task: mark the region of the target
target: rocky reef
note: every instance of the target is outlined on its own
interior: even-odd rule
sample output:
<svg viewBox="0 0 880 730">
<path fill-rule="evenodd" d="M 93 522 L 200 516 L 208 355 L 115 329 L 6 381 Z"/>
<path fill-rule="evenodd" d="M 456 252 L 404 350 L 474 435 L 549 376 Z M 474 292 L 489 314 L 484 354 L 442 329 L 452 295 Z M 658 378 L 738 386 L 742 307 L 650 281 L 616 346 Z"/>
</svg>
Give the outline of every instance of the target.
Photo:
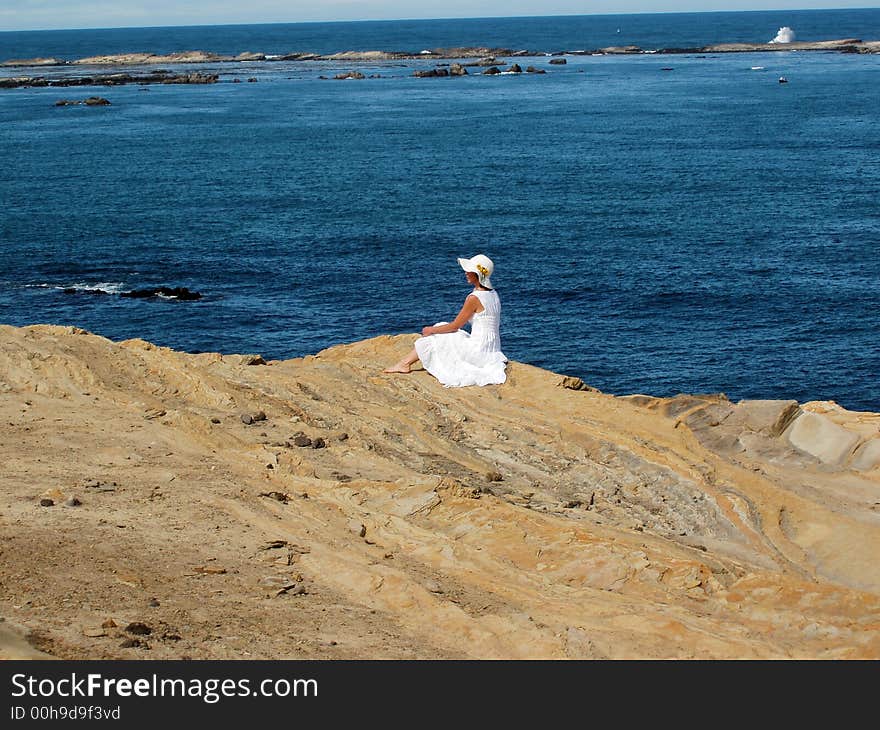
<svg viewBox="0 0 880 730">
<path fill-rule="evenodd" d="M 627 54 L 662 53 L 669 54 L 761 52 L 807 51 L 834 51 L 848 53 L 880 53 L 880 41 L 865 41 L 854 38 L 844 39 L 779 43 L 723 43 L 696 47 L 645 49 L 635 45 L 613 46 L 589 49 L 542 50 L 479 46 L 470 46 L 398 51 L 378 50 L 347 50 L 324 55 L 301 51 L 277 54 L 248 51 L 233 55 L 225 55 L 202 50 L 190 50 L 166 54 L 132 53 L 98 55 L 72 60 L 65 60 L 52 57 L 40 57 L 25 59 L 9 59 L 0 61 L 0 67 L 103 66 L 127 66 L 243 62 L 314 61 L 346 61 L 369 62 L 393 60 L 435 59 L 491 59 L 505 57 L 554 56 L 552 63 L 564 63 L 564 55 Z"/>
<path fill-rule="evenodd" d="M 416 68 L 411 75 L 418 77 L 444 77 L 468 75 L 467 67 L 486 66 L 485 75 L 523 71 L 519 64 L 511 63 L 506 70 L 501 68 L 505 58 L 546 56 L 550 66 L 566 65 L 566 56 L 666 54 L 715 54 L 749 52 L 816 51 L 832 51 L 844 53 L 880 53 L 880 41 L 863 41 L 857 38 L 826 41 L 752 44 L 738 43 L 717 44 L 702 47 L 646 49 L 636 46 L 613 46 L 587 50 L 538 51 L 522 49 L 479 47 L 440 48 L 411 51 L 352 50 L 323 55 L 306 52 L 267 54 L 259 52 L 245 52 L 235 55 L 223 55 L 205 51 L 185 51 L 167 54 L 136 53 L 101 55 L 72 60 L 44 57 L 25 59 L 11 59 L 0 62 L 0 68 L 48 68 L 48 74 L 0 77 L 0 89 L 40 87 L 95 86 L 116 86 L 126 84 L 213 84 L 219 80 L 219 73 L 182 73 L 165 70 L 118 71 L 80 75 L 70 73 L 71 68 L 116 68 L 195 64 L 252 63 L 329 61 L 363 63 L 402 60 L 436 61 L 435 67 L 430 69 Z M 336 80 L 368 78 L 361 71 L 354 69 L 333 75 Z M 547 70 L 530 65 L 524 70 L 528 74 L 546 74 Z M 461 63 L 447 63 L 451 59 L 458 59 Z M 378 78 L 381 74 L 371 74 L 369 78 Z M 247 79 L 256 82 L 256 76 Z"/>
<path fill-rule="evenodd" d="M 156 71 L 149 73 L 115 73 L 81 76 L 60 76 L 56 77 L 38 76 L 25 76 L 0 78 L 0 89 L 31 87 L 117 86 L 128 84 L 212 84 L 218 82 L 219 74 L 188 73 L 180 74 L 167 71 Z"/>
</svg>

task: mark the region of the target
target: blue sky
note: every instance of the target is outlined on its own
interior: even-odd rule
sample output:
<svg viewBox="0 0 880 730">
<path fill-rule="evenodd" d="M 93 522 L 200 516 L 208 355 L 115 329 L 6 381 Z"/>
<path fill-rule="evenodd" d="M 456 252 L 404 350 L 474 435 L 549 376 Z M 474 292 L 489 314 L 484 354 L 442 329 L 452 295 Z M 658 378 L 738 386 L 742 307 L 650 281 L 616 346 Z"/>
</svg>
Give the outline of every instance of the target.
<svg viewBox="0 0 880 730">
<path fill-rule="evenodd" d="M 65 0 L 0 0 L 0 30 L 158 26 L 349 20 L 517 16 L 618 13 L 695 12 L 749 10 L 876 7 L 877 3 L 853 1 L 814 0 L 622 0 L 424 0 L 417 2 L 410 0 Z"/>
</svg>

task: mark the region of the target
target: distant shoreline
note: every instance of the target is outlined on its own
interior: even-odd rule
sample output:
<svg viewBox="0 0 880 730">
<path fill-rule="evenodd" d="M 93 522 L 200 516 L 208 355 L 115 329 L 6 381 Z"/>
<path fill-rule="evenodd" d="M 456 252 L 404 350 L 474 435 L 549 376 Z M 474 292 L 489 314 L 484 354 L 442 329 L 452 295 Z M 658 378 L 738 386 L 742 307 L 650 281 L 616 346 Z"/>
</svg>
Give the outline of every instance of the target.
<svg viewBox="0 0 880 730">
<path fill-rule="evenodd" d="M 418 51 L 349 50 L 331 54 L 319 54 L 304 52 L 295 52 L 284 54 L 269 54 L 257 52 L 244 52 L 237 55 L 223 55 L 201 50 L 176 52 L 169 54 L 133 53 L 90 56 L 70 61 L 49 57 L 38 57 L 26 59 L 11 59 L 0 61 L 0 68 L 34 67 L 115 66 L 241 62 L 314 61 L 333 61 L 366 62 L 391 60 L 440 59 L 462 58 L 556 56 L 728 53 L 810 51 L 830 51 L 843 53 L 866 54 L 880 53 L 880 40 L 870 41 L 850 38 L 844 39 L 807 42 L 773 43 L 725 43 L 696 47 L 678 47 L 655 49 L 644 49 L 635 45 L 612 46 L 588 50 L 541 51 L 483 47 L 462 47 L 430 49 Z"/>
</svg>

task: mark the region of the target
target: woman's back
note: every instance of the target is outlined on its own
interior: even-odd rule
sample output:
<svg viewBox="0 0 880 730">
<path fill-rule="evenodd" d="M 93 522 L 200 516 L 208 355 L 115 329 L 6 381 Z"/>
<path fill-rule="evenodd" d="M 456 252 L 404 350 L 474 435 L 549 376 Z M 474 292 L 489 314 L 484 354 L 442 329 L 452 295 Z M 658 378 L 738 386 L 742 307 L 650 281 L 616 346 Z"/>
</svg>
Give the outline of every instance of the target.
<svg viewBox="0 0 880 730">
<path fill-rule="evenodd" d="M 471 336 L 475 346 L 485 352 L 499 351 L 501 347 L 500 340 L 500 325 L 501 309 L 500 298 L 496 290 L 480 290 L 476 289 L 471 293 L 479 299 L 483 307 L 483 311 L 475 313 L 471 320 Z"/>
</svg>

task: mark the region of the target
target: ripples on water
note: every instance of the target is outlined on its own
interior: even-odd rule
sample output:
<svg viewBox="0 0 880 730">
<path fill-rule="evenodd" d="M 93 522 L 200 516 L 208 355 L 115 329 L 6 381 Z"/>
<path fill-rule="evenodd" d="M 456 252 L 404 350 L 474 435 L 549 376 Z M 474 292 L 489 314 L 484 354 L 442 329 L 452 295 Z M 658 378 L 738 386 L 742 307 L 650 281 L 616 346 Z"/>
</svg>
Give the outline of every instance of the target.
<svg viewBox="0 0 880 730">
<path fill-rule="evenodd" d="M 877 57 L 812 52 L 711 56 L 570 57 L 566 66 L 550 66 L 544 56 L 516 60 L 548 69 L 545 75 L 420 79 L 410 75 L 429 61 L 357 65 L 381 78 L 345 82 L 319 79 L 354 67 L 329 63 L 219 64 L 217 85 L 0 90 L 0 131 L 8 169 L 1 181 L 0 321 L 12 324 L 43 322 L 78 325 L 112 338 L 139 337 L 187 351 L 255 352 L 281 359 L 380 334 L 407 332 L 456 313 L 468 289 L 454 258 L 483 251 L 493 257 L 504 308 L 503 341 L 508 357 L 572 375 L 610 393 L 724 392 L 738 398 L 834 399 L 848 408 L 880 411 L 876 388 L 880 359 L 877 346 L 880 135 L 876 122 Z M 198 302 L 135 300 L 93 293 L 65 294 L 58 287 L 103 285 L 129 289 L 164 285 L 189 287 L 206 295 Z M 54 107 L 56 98 L 83 98 L 95 92 L 112 100 L 110 108 Z M 266 49 L 257 26 L 249 42 L 231 50 Z M 189 47 L 223 50 L 195 38 Z M 359 47 L 382 47 L 368 33 Z M 446 20 L 446 40 L 454 38 L 455 25 Z M 258 83 L 228 83 L 256 75 Z"/>
</svg>

